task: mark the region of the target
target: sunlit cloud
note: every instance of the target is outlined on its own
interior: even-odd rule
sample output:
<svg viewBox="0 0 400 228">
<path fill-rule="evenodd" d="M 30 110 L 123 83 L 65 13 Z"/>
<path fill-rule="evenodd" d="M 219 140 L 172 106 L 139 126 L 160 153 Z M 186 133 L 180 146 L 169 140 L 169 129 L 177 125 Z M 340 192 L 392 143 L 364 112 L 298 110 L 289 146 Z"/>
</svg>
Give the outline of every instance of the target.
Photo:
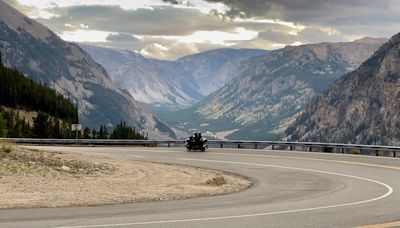
<svg viewBox="0 0 400 228">
<path fill-rule="evenodd" d="M 400 24 L 398 17 L 400 10 L 400 6 L 396 0 L 357 0 L 353 1 L 339 0 L 310 0 L 298 2 L 294 1 L 266 0 L 130 0 L 2 0 L 16 8 L 29 17 L 34 18 L 48 27 L 65 40 L 75 42 L 88 42 L 107 47 L 132 50 L 149 57 L 164 59 L 175 59 L 188 54 L 195 53 L 211 49 L 228 47 L 239 48 L 251 48 L 274 49 L 311 43 L 349 41 L 366 36 L 377 37 L 388 37 L 400 31 Z"/>
<path fill-rule="evenodd" d="M 246 18 L 247 19 L 240 18 L 236 18 L 232 21 L 239 22 L 248 22 L 264 24 L 273 24 L 282 25 L 291 28 L 299 30 L 302 30 L 307 27 L 305 25 L 297 24 L 296 24 L 292 22 L 288 22 L 279 20 L 269 19 L 264 19 Z"/>
<path fill-rule="evenodd" d="M 230 46 L 235 44 L 234 41 L 252 40 L 258 36 L 258 32 L 244 29 L 246 28 L 239 27 L 235 29 L 235 32 L 210 31 L 198 31 L 190 35 L 186 36 L 136 36 L 140 39 L 161 39 L 172 40 L 177 41 L 181 43 L 191 44 L 206 43 Z"/>
<path fill-rule="evenodd" d="M 78 42 L 108 42 L 107 37 L 108 37 L 113 34 L 116 35 L 116 33 L 113 33 L 101 31 L 90 30 L 78 29 L 80 30 L 70 31 L 66 31 L 60 34 L 59 34 L 61 38 L 67 41 Z"/>
</svg>

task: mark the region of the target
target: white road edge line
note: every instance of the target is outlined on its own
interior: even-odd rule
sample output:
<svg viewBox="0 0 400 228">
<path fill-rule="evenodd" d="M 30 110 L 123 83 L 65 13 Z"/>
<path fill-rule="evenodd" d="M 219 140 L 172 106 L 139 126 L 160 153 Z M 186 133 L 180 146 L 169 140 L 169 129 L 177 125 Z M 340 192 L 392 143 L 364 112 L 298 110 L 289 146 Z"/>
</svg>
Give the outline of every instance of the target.
<svg viewBox="0 0 400 228">
<path fill-rule="evenodd" d="M 386 198 L 394 192 L 393 188 L 389 185 L 379 181 L 357 176 L 350 175 L 332 172 L 308 169 L 291 167 L 272 165 L 263 164 L 255 163 L 237 162 L 231 161 L 211 160 L 199 159 L 177 158 L 177 160 L 192 161 L 206 162 L 221 163 L 233 164 L 268 167 L 287 169 L 303 171 L 334 175 L 357 179 L 378 184 L 385 187 L 388 191 L 384 195 L 374 198 L 366 200 L 342 204 L 339 204 L 324 206 L 308 208 L 270 212 L 249 214 L 226 216 L 215 217 L 195 218 L 191 219 L 171 220 L 166 220 L 143 222 L 127 223 L 113 224 L 91 225 L 65 226 L 55 228 L 86 228 L 109 227 L 117 227 L 139 225 L 161 224 L 172 223 L 192 222 L 199 221 L 206 221 L 227 219 L 240 218 L 263 216 L 280 214 L 289 213 L 309 211 L 326 209 L 356 205 L 368 203 Z"/>
<path fill-rule="evenodd" d="M 137 155 L 125 155 L 128 157 L 142 158 L 145 158 L 145 156 Z"/>
</svg>

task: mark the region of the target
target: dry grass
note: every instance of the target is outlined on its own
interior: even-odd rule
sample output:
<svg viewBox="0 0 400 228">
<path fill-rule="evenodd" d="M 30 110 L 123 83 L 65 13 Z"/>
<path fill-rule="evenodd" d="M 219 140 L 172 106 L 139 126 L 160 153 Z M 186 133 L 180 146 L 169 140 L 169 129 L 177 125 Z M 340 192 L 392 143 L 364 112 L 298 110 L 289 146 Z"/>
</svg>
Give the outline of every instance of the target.
<svg viewBox="0 0 400 228">
<path fill-rule="evenodd" d="M 8 142 L 0 142 L 0 153 L 10 153 L 15 150 L 16 146 L 15 148 L 15 144 Z"/>
<path fill-rule="evenodd" d="M 115 168 L 109 164 L 92 163 L 76 159 L 62 159 L 59 153 L 53 153 L 22 149 L 17 147 L 11 143 L 5 143 L 1 142 L 0 159 L 0 175 L 7 175 L 29 173 L 36 173 L 43 176 L 49 175 L 53 175 L 53 176 L 59 172 L 66 172 L 71 174 L 80 175 L 102 173 L 111 173 Z"/>
<path fill-rule="evenodd" d="M 36 151 L 19 148 L 12 144 L 2 144 L 0 148 L 0 190 L 2 194 L 0 198 L 0 208 L 50 207 L 71 206 L 115 204 L 167 200 L 185 199 L 194 197 L 214 195 L 240 191 L 251 186 L 251 182 L 245 178 L 238 176 L 217 171 L 178 165 L 156 163 L 123 159 L 115 159 L 81 155 Z"/>
<path fill-rule="evenodd" d="M 217 175 L 217 176 L 213 178 L 206 181 L 207 186 L 208 185 L 215 186 L 221 186 L 227 183 L 227 182 L 223 176 L 219 175 Z"/>
</svg>

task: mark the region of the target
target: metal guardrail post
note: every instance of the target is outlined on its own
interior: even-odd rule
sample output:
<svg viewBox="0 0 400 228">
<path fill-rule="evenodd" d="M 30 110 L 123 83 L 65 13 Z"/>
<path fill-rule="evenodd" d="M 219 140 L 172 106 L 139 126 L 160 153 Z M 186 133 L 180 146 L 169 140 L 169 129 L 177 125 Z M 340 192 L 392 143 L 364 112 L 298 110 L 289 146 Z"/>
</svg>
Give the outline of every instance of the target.
<svg viewBox="0 0 400 228">
<path fill-rule="evenodd" d="M 396 151 L 393 151 L 393 157 L 398 157 L 396 155 Z"/>
<path fill-rule="evenodd" d="M 272 143 L 272 148 L 270 149 L 274 150 L 275 149 L 275 145 L 273 144 Z"/>
<path fill-rule="evenodd" d="M 289 147 L 291 152 L 293 150 L 293 146 L 292 146 Z"/>
<path fill-rule="evenodd" d="M 223 143 L 221 143 L 220 146 L 220 148 L 223 148 Z"/>
<path fill-rule="evenodd" d="M 237 148 L 241 148 L 239 143 Z"/>
<path fill-rule="evenodd" d="M 309 147 L 309 152 L 312 152 L 312 146 Z"/>
<path fill-rule="evenodd" d="M 254 149 L 258 149 L 258 145 L 256 143 L 254 146 Z"/>
<path fill-rule="evenodd" d="M 170 143 L 168 143 L 168 147 L 170 147 Z"/>
</svg>

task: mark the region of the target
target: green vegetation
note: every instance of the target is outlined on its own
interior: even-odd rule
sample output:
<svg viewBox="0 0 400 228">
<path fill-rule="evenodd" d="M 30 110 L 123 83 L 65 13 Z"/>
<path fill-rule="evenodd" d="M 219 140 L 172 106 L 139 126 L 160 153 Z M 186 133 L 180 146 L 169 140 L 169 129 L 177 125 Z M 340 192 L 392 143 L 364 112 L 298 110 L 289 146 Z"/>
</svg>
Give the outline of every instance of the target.
<svg viewBox="0 0 400 228">
<path fill-rule="evenodd" d="M 76 106 L 68 99 L 65 98 L 52 89 L 48 88 L 44 85 L 37 84 L 31 79 L 26 78 L 23 74 L 16 70 L 10 69 L 0 64 L 0 104 L 8 107 L 15 108 L 22 107 L 29 110 L 41 111 L 58 119 L 60 119 L 66 122 L 78 122 L 78 115 Z"/>
<path fill-rule="evenodd" d="M 27 78 L 20 72 L 14 69 L 7 68 L 0 62 L 0 137 L 11 137 L 15 138 L 22 137 L 51 138 L 69 138 L 71 135 L 70 124 L 78 121 L 78 114 L 77 109 L 71 101 L 44 85 L 37 84 L 32 80 Z M 19 111 L 13 111 L 18 110 L 32 111 L 38 113 L 32 120 L 27 120 L 20 115 Z M 9 111 L 1 107 L 9 107 Z"/>
<path fill-rule="evenodd" d="M 8 112 L 0 109 L 0 137 L 17 138 L 26 138 L 30 137 L 39 138 L 71 138 L 70 123 L 64 122 L 58 119 L 52 117 L 43 112 L 39 112 L 35 118 L 33 118 L 33 122 L 32 126 L 24 119 L 19 117 L 18 113 L 12 111 Z"/>
<path fill-rule="evenodd" d="M 87 127 L 83 130 L 82 135 L 79 131 L 78 138 L 91 139 L 142 139 L 147 140 L 148 138 L 146 134 L 146 136 L 142 133 L 138 132 L 134 127 L 130 127 L 126 125 L 126 123 L 121 121 L 113 130 L 112 133 L 108 133 L 107 127 L 105 125 L 101 125 L 99 129 L 100 130 L 94 129 L 92 131 Z"/>
<path fill-rule="evenodd" d="M 0 137 L 17 138 L 25 137 L 26 138 L 76 138 L 76 133 L 71 131 L 71 123 L 78 123 L 78 112 L 76 107 L 72 102 L 45 85 L 38 84 L 31 79 L 26 78 L 22 73 L 16 70 L 5 67 L 1 62 L 1 54 L 0 56 Z M 125 122 L 121 121 L 109 135 L 106 125 L 101 125 L 99 131 L 94 128 L 91 132 L 89 128 L 85 128 L 83 132 L 78 133 L 78 138 L 87 138 L 106 139 L 110 138 L 117 139 L 147 139 L 147 136 L 139 132 L 134 128 L 126 126 Z M 21 117 L 20 112 L 27 112 L 31 111 L 35 116 L 29 120 Z"/>
<path fill-rule="evenodd" d="M 126 123 L 121 121 L 115 128 L 110 136 L 110 138 L 115 139 L 147 139 L 147 135 L 146 137 L 142 134 L 136 131 L 136 129 L 131 127 L 126 126 Z"/>
</svg>

